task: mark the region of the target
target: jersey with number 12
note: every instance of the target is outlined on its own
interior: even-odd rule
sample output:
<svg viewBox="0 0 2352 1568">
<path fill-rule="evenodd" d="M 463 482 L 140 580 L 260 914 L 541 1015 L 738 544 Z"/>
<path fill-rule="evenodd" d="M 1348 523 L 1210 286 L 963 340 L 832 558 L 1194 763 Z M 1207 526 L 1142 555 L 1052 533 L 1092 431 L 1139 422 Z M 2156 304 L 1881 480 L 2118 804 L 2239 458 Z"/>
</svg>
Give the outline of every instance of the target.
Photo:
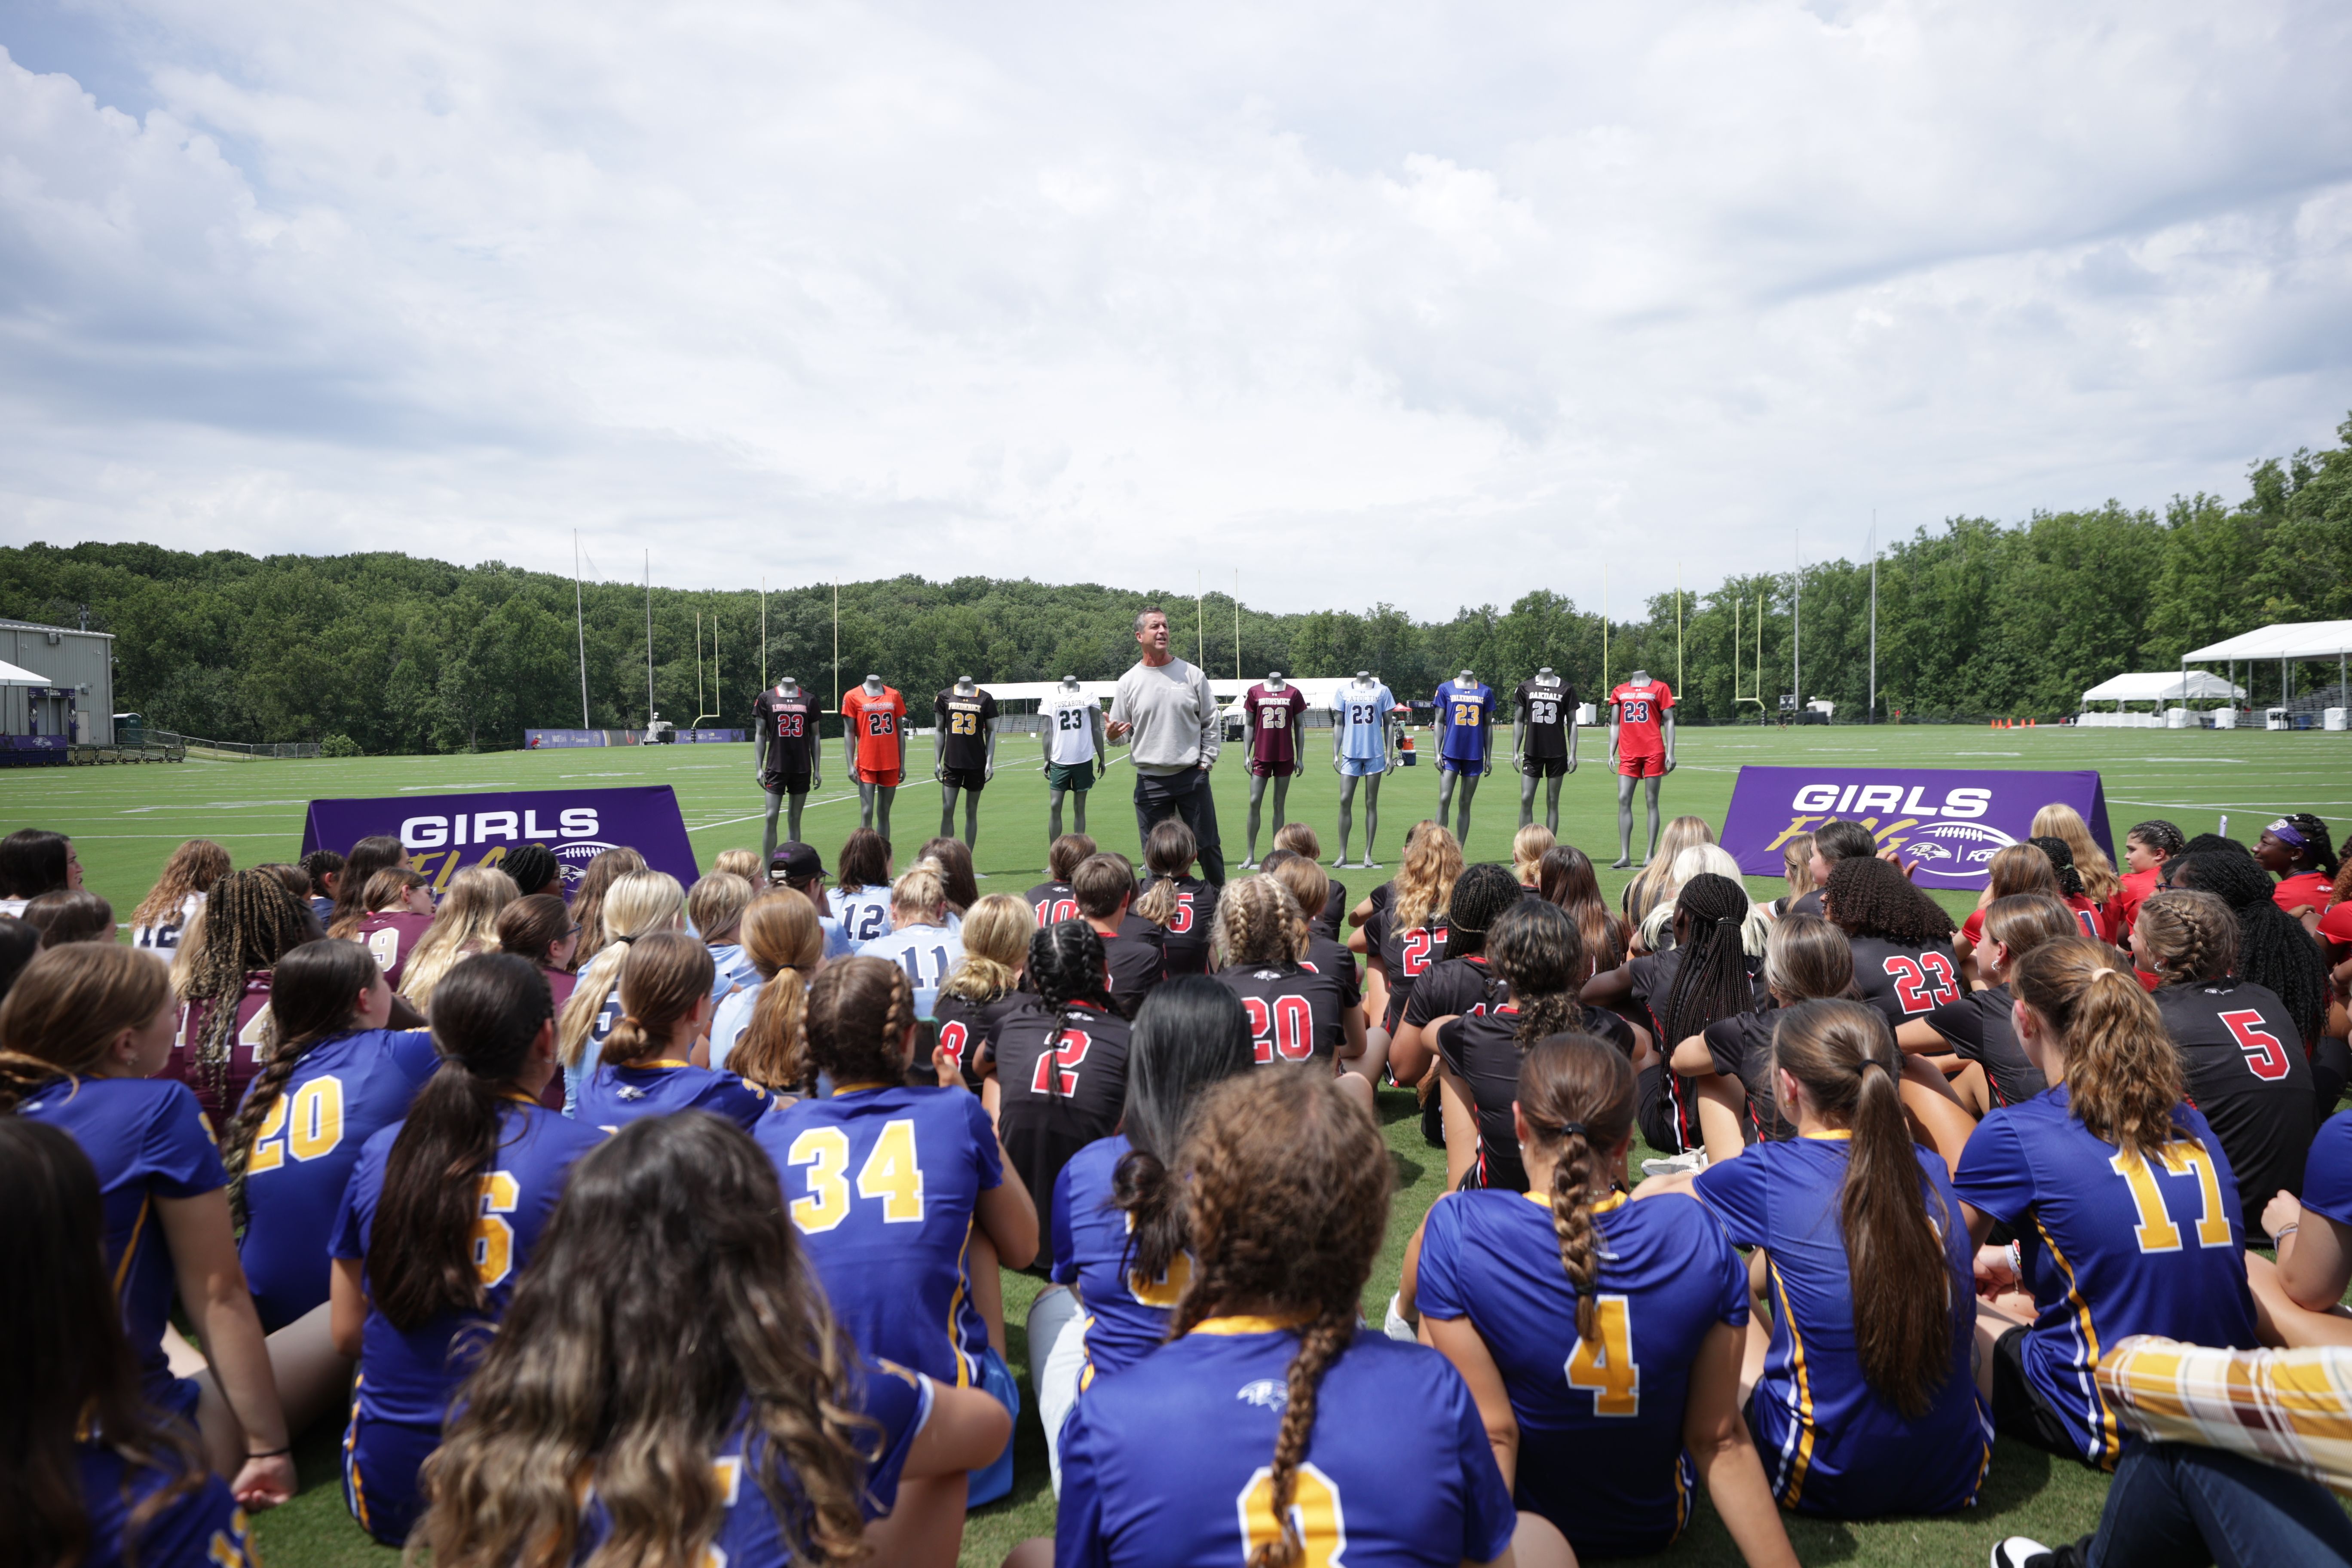
<svg viewBox="0 0 2352 1568">
<path fill-rule="evenodd" d="M 1674 695 L 1665 683 L 1654 679 L 1647 687 L 1622 682 L 1611 692 L 1609 701 L 1618 709 L 1618 751 L 1621 757 L 1663 754 L 1662 721 L 1674 704 Z"/>
<path fill-rule="evenodd" d="M 1335 723 L 1342 730 L 1341 755 L 1348 760 L 1366 762 L 1385 761 L 1386 716 L 1399 707 L 1390 689 L 1380 683 L 1365 689 L 1351 683 L 1337 689 L 1331 701 Z"/>
</svg>

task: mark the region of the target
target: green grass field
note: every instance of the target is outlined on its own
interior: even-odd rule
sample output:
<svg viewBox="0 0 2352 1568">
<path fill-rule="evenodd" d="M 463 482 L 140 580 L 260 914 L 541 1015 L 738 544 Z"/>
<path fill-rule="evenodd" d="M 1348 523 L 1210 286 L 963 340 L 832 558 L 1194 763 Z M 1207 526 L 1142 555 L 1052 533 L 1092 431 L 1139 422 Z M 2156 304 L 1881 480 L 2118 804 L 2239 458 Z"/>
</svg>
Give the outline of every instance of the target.
<svg viewBox="0 0 2352 1568">
<path fill-rule="evenodd" d="M 760 805 L 748 747 L 698 746 L 466 756 L 232 763 L 22 771 L 0 775 L 0 831 L 37 825 L 73 835 L 89 884 L 126 917 L 173 845 L 198 835 L 225 842 L 239 865 L 296 857 L 306 803 L 312 798 L 654 783 L 675 787 L 699 859 L 760 840 Z M 1665 810 L 1720 820 L 1741 764 L 2095 768 L 2102 772 L 2115 835 L 2146 816 L 2168 816 L 2190 835 L 2213 829 L 2222 813 L 2242 840 L 2279 812 L 2310 810 L 2334 822 L 2352 817 L 2347 737 L 2316 733 L 1837 727 L 1781 731 L 1694 729 L 1679 738 L 1680 766 L 1664 785 Z M 2002 1443 L 1978 1507 L 1960 1516 L 1847 1525 L 1791 1519 L 1790 1534 L 1804 1561 L 1881 1564 L 1982 1563 L 1993 1541 L 2013 1532 L 2066 1541 L 2095 1525 L 2107 1483 L 2069 1464 Z M 335 1431 L 324 1426 L 307 1435 L 299 1452 L 305 1492 L 257 1526 L 261 1549 L 278 1564 L 390 1564 L 397 1555 L 370 1544 L 345 1515 L 336 1479 Z M 998 778 L 984 798 L 976 862 L 992 889 L 1019 891 L 1041 878 L 1046 843 L 1044 785 L 1030 737 L 1006 737 Z M 1398 1184 L 1389 1238 L 1365 1299 L 1374 1319 L 1396 1282 L 1405 1239 L 1444 1184 L 1443 1153 L 1423 1145 L 1409 1094 L 1388 1093 L 1382 1106 Z M 1013 1498 L 972 1514 L 963 1562 L 992 1568 L 1013 1542 L 1053 1527 L 1043 1443 L 1034 1413 L 1025 1412 L 1016 1436 L 1018 1479 Z M 1615 857 L 1615 798 L 1596 731 L 1585 732 L 1586 765 L 1562 787 L 1560 834 L 1604 866 Z M 1386 779 L 1377 858 L 1392 868 L 1406 828 L 1435 808 L 1436 773 L 1425 764 Z M 1467 849 L 1472 859 L 1506 859 L 1517 813 L 1517 776 L 1502 770 L 1483 784 Z M 1124 765 L 1097 788 L 1089 827 L 1106 847 L 1138 854 Z M 803 831 L 831 864 L 858 810 L 855 791 L 838 786 L 813 796 Z M 1290 815 L 1311 823 L 1335 853 L 1337 780 L 1327 766 L 1313 767 L 1290 791 Z M 892 838 L 910 849 L 938 827 L 937 789 L 926 780 L 899 793 Z M 1665 1561 L 1692 1565 L 1737 1563 L 1737 1553 L 1702 1500 L 1693 1530 Z M 1230 858 L 1241 858 L 1247 783 L 1231 762 L 1217 772 L 1218 809 Z M 1011 1361 L 1026 1385 L 1026 1346 L 1020 1326 L 1038 1286 L 1027 1276 L 1006 1277 Z M 1380 877 L 1352 870 L 1344 879 L 1359 895 Z M 1629 873 L 1602 872 L 1612 898 Z M 914 759 L 928 759 L 929 740 L 917 739 Z"/>
</svg>

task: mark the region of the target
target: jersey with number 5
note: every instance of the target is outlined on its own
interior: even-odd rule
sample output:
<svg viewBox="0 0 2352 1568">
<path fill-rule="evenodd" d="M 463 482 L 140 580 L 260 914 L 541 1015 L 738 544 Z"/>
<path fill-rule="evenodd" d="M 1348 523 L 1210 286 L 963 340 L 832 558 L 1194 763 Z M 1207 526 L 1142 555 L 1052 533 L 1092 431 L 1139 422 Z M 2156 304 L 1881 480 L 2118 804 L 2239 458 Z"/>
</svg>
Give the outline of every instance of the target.
<svg viewBox="0 0 2352 1568">
<path fill-rule="evenodd" d="M 476 1175 L 477 1217 L 472 1229 L 472 1255 L 488 1309 L 483 1314 L 444 1313 L 404 1331 L 371 1306 L 363 1329 L 355 1406 L 362 1417 L 438 1429 L 458 1386 L 470 1373 L 488 1335 L 482 1331 L 500 1318 L 560 1195 L 571 1164 L 606 1138 L 602 1131 L 517 1098 L 499 1105 L 497 1150 L 489 1164 Z M 328 1252 L 334 1258 L 364 1261 L 381 1200 L 387 1162 L 403 1123 L 394 1123 L 369 1137 L 341 1203 Z"/>
<path fill-rule="evenodd" d="M 1055 1561 L 1062 1568 L 1234 1568 L 1278 1534 L 1273 1510 L 1271 1468 L 1297 1334 L 1260 1318 L 1216 1318 L 1087 1390 L 1064 1426 Z M 1304 1551 L 1300 1568 L 1445 1568 L 1496 1560 L 1510 1543 L 1517 1514 L 1465 1383 L 1437 1352 L 1361 1330 L 1327 1369 L 1318 1386 L 1314 1422 L 1291 1500 Z"/>
<path fill-rule="evenodd" d="M 978 1373 L 961 1349 L 955 1331 L 961 1301 L 969 1291 L 966 1250 L 980 1194 L 1003 1184 L 997 1138 L 977 1097 L 961 1089 L 885 1087 L 837 1090 L 831 1098 L 803 1100 L 762 1120 L 754 1134 L 779 1172 L 786 1207 L 841 1325 L 867 1356 L 897 1362 L 953 1387 L 971 1386 Z"/>
<path fill-rule="evenodd" d="M 1500 1371 L 1521 1436 L 1516 1488 L 1518 1502 L 1555 1522 L 1580 1554 L 1623 1556 L 1662 1552 L 1686 1524 L 1693 1482 L 1682 1441 L 1691 1366 L 1716 1325 L 1745 1326 L 1749 1314 L 1748 1272 L 1716 1218 L 1698 1202 L 1665 1200 L 1631 1204 L 1618 1194 L 1593 1206 L 1601 1268 L 1594 1293 L 1594 1336 L 1586 1342 L 1578 1331 L 1578 1292 L 1564 1272 L 1548 1195 L 1468 1190 L 1441 1197 L 1428 1214 L 1420 1257 L 1416 1301 L 1424 1319 L 1470 1321 Z"/>
<path fill-rule="evenodd" d="M 2210 1124 L 2237 1179 L 2242 1213 L 2256 1215 L 2280 1191 L 2301 1194 L 2307 1153 L 2315 1131 L 2316 1101 L 2298 1026 L 2276 994 L 2256 983 L 2226 978 L 2208 983 L 2165 985 L 2152 994 L 2182 1062 L 2188 1097 Z"/>
<path fill-rule="evenodd" d="M 1874 936 L 1851 936 L 1854 982 L 1864 1001 L 1882 1011 L 1892 1028 L 1910 1018 L 1920 1017 L 1937 1007 L 1958 1002 L 1963 994 L 1949 945 L 1911 946 Z"/>
<path fill-rule="evenodd" d="M 2030 1101 L 1990 1110 L 1969 1140 L 1953 1179 L 1960 1198 L 2016 1232 L 2037 1313 L 2022 1351 L 2025 1374 L 2064 1422 L 2086 1461 L 2112 1469 L 2126 1436 L 2091 1373 L 2101 1352 L 2128 1335 L 2150 1333 L 2210 1347 L 2249 1349 L 2258 1344 L 2244 1260 L 2243 1224 L 2234 1173 L 2203 1114 L 2185 1102 L 2173 1110 L 2176 1137 L 2158 1148 L 2130 1155 L 2093 1134 L 2071 1112 L 2067 1086 L 2062 1084 Z"/>
<path fill-rule="evenodd" d="M 1116 1131 L 1125 1107 L 1130 1026 L 1120 1014 L 1087 1004 L 1074 1003 L 1057 1011 L 1044 1007 L 1006 1020 L 1000 1028 L 995 1047 L 1002 1099 L 1000 1120 L 1005 1150 L 1034 1198 L 1040 1194 L 1040 1256 L 1053 1257 L 1051 1195 L 1062 1169 L 1082 1147 Z"/>
<path fill-rule="evenodd" d="M 404 1116 L 418 1089 L 438 1067 L 438 1055 L 427 1031 L 363 1030 L 318 1043 L 305 1051 L 274 1099 L 254 1137 L 246 1166 L 247 1227 L 238 1246 L 240 1257 L 265 1331 L 273 1331 L 328 1300 L 331 1271 L 327 1250 L 344 1189 L 369 1137 Z"/>
</svg>

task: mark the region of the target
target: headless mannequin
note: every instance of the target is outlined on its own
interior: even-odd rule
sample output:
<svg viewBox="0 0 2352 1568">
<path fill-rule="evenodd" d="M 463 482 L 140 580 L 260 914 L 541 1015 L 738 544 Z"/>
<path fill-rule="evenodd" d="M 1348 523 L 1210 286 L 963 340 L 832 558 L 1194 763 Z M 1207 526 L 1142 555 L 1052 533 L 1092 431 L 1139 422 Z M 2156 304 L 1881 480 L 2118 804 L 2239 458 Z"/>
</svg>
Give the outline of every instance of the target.
<svg viewBox="0 0 2352 1568">
<path fill-rule="evenodd" d="M 1063 811 L 1066 794 L 1075 794 L 1075 800 L 1071 802 L 1074 816 L 1073 831 L 1082 835 L 1087 832 L 1087 801 L 1089 790 L 1069 791 L 1048 784 L 1049 842 L 1063 836 Z M 1088 721 L 1094 753 L 1091 767 L 1097 781 L 1105 771 L 1107 750 L 1104 716 L 1098 702 L 1089 705 Z M 1075 675 L 1066 675 L 1060 683 L 1063 692 L 1073 698 L 1079 694 L 1079 681 Z M 1055 736 L 1050 728 L 1041 731 L 1044 750 L 1049 765 L 1052 760 Z"/>
<path fill-rule="evenodd" d="M 861 806 L 861 826 L 876 830 L 887 843 L 890 838 L 890 814 L 898 786 L 877 784 L 860 778 L 858 784 Z M 885 690 L 885 684 L 878 675 L 870 673 L 864 679 L 863 689 L 868 697 L 878 700 Z M 898 726 L 898 743 L 899 757 L 899 773 L 903 779 L 907 740 L 907 724 L 902 721 Z M 852 749 L 853 759 L 856 742 L 853 739 L 845 742 Z"/>
<path fill-rule="evenodd" d="M 1533 821 L 1533 804 L 1539 774 L 1522 766 L 1527 715 L 1524 703 L 1514 708 L 1512 763 L 1521 774 L 1519 824 L 1523 828 Z M 1546 826 L 1557 835 L 1559 825 L 1559 797 L 1564 773 L 1553 773 L 1546 780 Z M 1574 714 L 1561 716 L 1566 750 L 1565 774 L 1576 772 L 1578 738 Z M 1541 667 L 1534 679 L 1535 684 L 1564 692 L 1564 683 L 1550 667 Z"/>
<path fill-rule="evenodd" d="M 1275 831 L 1278 834 L 1286 821 L 1286 795 L 1290 778 L 1303 770 L 1303 740 L 1304 721 L 1302 710 L 1293 712 L 1289 721 L 1293 763 L 1288 773 L 1273 775 Z M 1259 864 L 1255 850 L 1260 830 L 1262 801 L 1269 781 L 1268 775 L 1249 772 L 1249 803 L 1247 819 L 1247 853 L 1243 868 L 1254 868 Z M 1278 696 L 1288 689 L 1282 671 L 1270 671 L 1264 684 L 1267 690 Z"/>
<path fill-rule="evenodd" d="M 1378 826 L 1378 799 L 1384 773 L 1397 766 L 1397 725 L 1392 713 L 1381 714 L 1383 766 L 1381 772 L 1360 776 L 1348 774 L 1340 763 L 1345 728 L 1335 724 L 1333 766 L 1339 774 L 1339 855 L 1333 863 L 1335 868 L 1345 868 L 1353 816 L 1353 803 L 1358 784 L 1365 786 L 1365 850 L 1360 865 L 1362 868 L 1378 868 L 1372 858 Z M 1358 693 L 1368 701 L 1377 693 L 1379 683 L 1368 670 L 1360 670 L 1341 697 Z"/>
<path fill-rule="evenodd" d="M 965 801 L 965 826 L 964 841 L 968 847 L 976 846 L 978 792 L 961 790 L 959 784 L 940 776 L 942 814 L 940 837 L 952 837 L 954 809 L 959 792 L 963 794 Z M 987 760 L 984 778 L 992 783 L 997 741 L 997 727 L 994 720 L 986 721 Z M 974 679 L 967 675 L 957 677 L 953 690 L 960 699 L 977 696 Z M 941 755 L 943 738 L 935 731 L 933 735 L 935 775 L 943 773 Z"/>
<path fill-rule="evenodd" d="M 783 807 L 788 795 L 776 790 L 766 790 L 761 863 L 764 868 L 778 840 L 777 830 L 780 808 Z M 801 819 L 808 790 L 789 794 L 786 837 L 801 843 Z M 821 787 L 822 733 L 813 726 L 808 741 L 811 763 L 807 783 L 811 791 Z M 763 784 L 768 774 L 768 756 L 774 738 L 764 724 L 755 729 L 757 763 Z M 781 678 L 774 689 L 776 697 L 784 701 L 799 700 L 803 695 L 794 677 L 787 676 Z"/>
<path fill-rule="evenodd" d="M 1466 844 L 1469 831 L 1471 806 L 1480 781 L 1491 770 L 1492 757 L 1490 744 L 1484 755 L 1483 763 L 1476 773 L 1458 773 L 1441 753 L 1438 771 L 1439 804 L 1435 820 L 1444 825 L 1457 785 L 1461 797 L 1455 837 L 1458 843 Z M 1471 687 L 1476 684 L 1475 673 L 1467 668 L 1458 671 L 1455 679 L 1459 686 Z"/>
<path fill-rule="evenodd" d="M 1633 796 L 1635 779 L 1620 773 L 1617 779 L 1618 814 L 1621 839 L 1621 857 L 1614 866 L 1618 869 L 1632 865 Z M 1660 793 L 1663 777 L 1653 776 L 1640 782 L 1645 785 L 1648 837 L 1643 864 L 1655 854 L 1661 826 Z M 1670 773 L 1675 767 L 1675 728 L 1671 709 L 1659 715 L 1664 770 Z M 1613 769 L 1619 762 L 1621 705 L 1610 704 L 1610 760 Z M 1634 688 L 1648 688 L 1654 681 L 1646 670 L 1636 668 L 1627 679 Z"/>
</svg>

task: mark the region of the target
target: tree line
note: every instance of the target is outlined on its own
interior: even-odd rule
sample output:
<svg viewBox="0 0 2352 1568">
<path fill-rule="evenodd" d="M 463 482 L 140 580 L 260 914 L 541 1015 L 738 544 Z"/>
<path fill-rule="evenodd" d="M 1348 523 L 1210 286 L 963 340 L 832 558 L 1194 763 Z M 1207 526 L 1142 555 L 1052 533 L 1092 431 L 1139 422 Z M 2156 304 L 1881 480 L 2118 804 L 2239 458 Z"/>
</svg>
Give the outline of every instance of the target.
<svg viewBox="0 0 2352 1568">
<path fill-rule="evenodd" d="M 117 709 L 142 712 L 151 726 L 229 741 L 349 741 L 371 754 L 519 747 L 526 728 L 573 728 L 583 721 L 582 653 L 571 578 L 491 563 L 467 567 L 388 552 L 331 556 L 189 553 L 146 543 L 35 544 L 0 549 L 0 615 L 115 633 Z M 1777 712 L 1783 694 L 1834 700 L 1841 719 L 1863 717 L 1870 687 L 1870 562 L 1840 559 L 1649 598 L 1639 617 L 1604 622 L 1596 607 L 1547 588 L 1423 622 L 1392 605 L 1282 615 L 1178 592 L 972 577 L 935 584 L 915 575 L 839 584 L 839 680 L 880 673 L 915 706 L 961 674 L 989 682 L 1114 678 L 1134 660 L 1131 616 L 1146 602 L 1169 608 L 1178 651 L 1218 675 L 1376 673 L 1402 697 L 1423 697 L 1462 668 L 1505 689 L 1542 665 L 1561 672 L 1587 699 L 1638 665 L 1675 684 L 1685 721 L 1725 723 Z M 2253 464 L 2245 497 L 2179 496 L 2160 511 L 2122 506 L 2036 513 L 2020 524 L 1963 516 L 1887 544 L 1877 562 L 1876 702 L 1882 719 L 2053 718 L 2074 710 L 2080 691 L 2121 671 L 2173 668 L 2185 650 L 2277 620 L 2352 618 L 2352 417 L 2331 449 Z M 715 592 L 652 590 L 623 583 L 583 584 L 588 727 L 639 729 L 651 709 L 674 722 L 742 727 L 761 680 L 787 674 L 836 700 L 834 585 Z M 2274 696 L 2273 667 L 2254 673 L 2258 700 Z"/>
</svg>

